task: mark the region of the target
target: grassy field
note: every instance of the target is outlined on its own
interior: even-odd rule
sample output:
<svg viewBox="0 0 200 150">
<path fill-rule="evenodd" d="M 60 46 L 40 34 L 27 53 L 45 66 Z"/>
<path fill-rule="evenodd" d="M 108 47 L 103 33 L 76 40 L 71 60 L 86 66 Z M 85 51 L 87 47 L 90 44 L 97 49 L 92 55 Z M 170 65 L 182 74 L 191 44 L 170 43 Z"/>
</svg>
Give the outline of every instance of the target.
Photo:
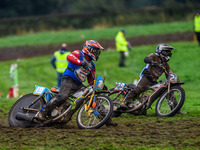
<svg viewBox="0 0 200 150">
<path fill-rule="evenodd" d="M 178 75 L 179 80 L 186 83 L 182 86 L 185 90 L 186 94 L 186 99 L 182 109 L 183 114 L 168 118 L 162 118 L 155 116 L 154 104 L 152 109 L 148 110 L 147 116 L 133 116 L 128 114 L 124 114 L 118 118 L 114 118 L 115 121 L 121 124 L 120 127 L 103 127 L 97 130 L 79 130 L 75 123 L 75 117 L 66 128 L 60 128 L 50 127 L 26 129 L 20 128 L 9 128 L 7 119 L 9 110 L 17 99 L 6 99 L 9 88 L 12 84 L 9 77 L 9 72 L 11 64 L 18 63 L 19 83 L 20 94 L 24 93 L 27 94 L 33 92 L 35 85 L 41 85 L 49 88 L 56 85 L 56 73 L 50 63 L 51 56 L 36 57 L 17 61 L 16 60 L 0 62 L 0 92 L 4 93 L 0 100 L 0 149 L 78 149 L 92 150 L 101 149 L 101 150 L 108 149 L 114 150 L 123 149 L 141 149 L 145 150 L 150 149 L 163 149 L 167 150 L 180 149 L 189 149 L 187 150 L 199 149 L 200 141 L 200 100 L 199 102 L 200 95 L 199 91 L 200 87 L 200 64 L 199 60 L 200 52 L 199 48 L 195 42 L 171 42 L 170 44 L 176 48 L 173 52 L 172 58 L 170 59 L 169 63 L 174 72 Z M 143 60 L 147 55 L 155 52 L 156 45 L 148 45 L 144 46 L 138 46 L 133 48 L 126 60 L 126 67 L 122 68 L 118 68 L 119 54 L 114 50 L 103 51 L 96 65 L 97 69 L 96 74 L 105 76 L 105 83 L 109 88 L 113 88 L 116 82 L 132 83 L 135 79 L 139 80 L 139 75 L 145 64 Z M 33 42 L 30 35 L 18 37 L 8 37 L 0 39 L 0 47 L 4 47 L 9 40 L 12 44 L 9 46 L 43 44 L 53 41 L 46 41 L 42 32 L 41 37 L 36 37 L 40 33 L 32 35 Z M 142 35 L 145 34 L 160 34 L 165 33 L 160 31 L 150 32 L 150 26 L 143 26 L 147 30 L 145 33 L 139 25 L 134 32 L 132 28 L 126 27 L 125 29 Z M 190 30 L 191 23 L 186 24 L 174 32 L 181 32 Z M 97 31 L 83 30 L 89 33 L 96 33 Z M 42 36 L 44 39 L 43 43 L 39 43 Z M 114 28 L 113 33 L 120 29 Z M 164 81 L 164 75 L 159 79 Z M 24 39 L 27 36 L 29 37 L 29 41 Z M 99 31 L 106 31 L 105 28 Z M 63 42 L 61 39 L 56 42 Z M 62 34 L 56 32 L 52 34 Z M 156 27 L 163 26 L 151 25 Z M 96 36 L 94 38 L 103 38 Z M 75 35 L 74 31 L 71 35 Z M 108 37 L 114 36 L 110 34 Z"/>
<path fill-rule="evenodd" d="M 199 57 L 200 53 L 199 48 L 196 43 L 190 42 L 179 42 L 175 43 L 168 43 L 176 48 L 169 63 L 171 67 L 178 76 L 181 81 L 185 82 L 184 88 L 186 93 L 186 100 L 182 110 L 185 114 L 177 115 L 170 118 L 160 118 L 155 115 L 154 104 L 152 109 L 148 110 L 147 116 L 135 116 L 124 114 L 118 118 L 114 118 L 113 120 L 121 124 L 120 127 L 103 127 L 97 130 L 78 130 L 75 121 L 75 117 L 66 128 L 56 128 L 52 127 L 29 129 L 2 127 L 1 131 L 0 146 L 3 149 L 75 149 L 84 149 L 109 149 L 113 150 L 122 149 L 167 149 L 165 150 L 172 149 L 198 149 L 199 147 L 200 137 L 198 133 L 200 132 L 200 122 L 199 118 L 200 110 L 200 103 L 199 99 L 200 95 L 199 90 L 200 86 Z M 1 81 L 0 79 L 0 92 L 3 92 L 3 96 L 0 100 L 0 124 L 8 125 L 7 118 L 9 110 L 16 100 L 17 99 L 5 99 L 6 95 L 11 84 L 9 77 L 9 68 L 12 63 L 17 63 L 19 67 L 19 83 L 20 93 L 31 93 L 34 89 L 34 85 L 39 85 L 49 87 L 56 85 L 56 74 L 49 62 L 51 56 L 45 56 L 22 60 L 17 62 L 15 61 L 0 62 Z M 142 59 L 147 55 L 155 51 L 156 45 L 150 45 L 148 46 L 142 46 L 134 47 L 127 59 L 125 68 L 119 68 L 118 65 L 119 54 L 114 50 L 106 51 L 102 53 L 98 62 L 96 63 L 97 69 L 96 75 L 104 75 L 106 79 L 105 82 L 109 89 L 110 88 L 114 87 L 116 81 L 130 83 L 139 78 L 139 75 L 145 64 Z M 160 79 L 164 80 L 163 75 Z"/>
<path fill-rule="evenodd" d="M 5 103 L 6 110 L 13 104 L 13 99 L 9 100 L 5 98 L 12 83 L 11 82 L 9 76 L 9 70 L 12 63 L 18 63 L 19 83 L 20 93 L 31 93 L 34 89 L 34 85 L 39 85 L 44 86 L 49 88 L 52 86 L 56 85 L 56 72 L 52 68 L 49 61 L 50 61 L 51 56 L 45 56 L 43 57 L 39 57 L 22 60 L 18 61 L 8 61 L 0 63 L 1 68 L 0 69 L 1 75 L 0 86 L 1 84 L 0 90 L 3 94 L 1 102 L 1 108 L 2 106 L 2 102 Z M 199 99 L 200 95 L 198 91 L 200 87 L 200 72 L 197 70 L 200 68 L 199 57 L 200 54 L 199 47 L 196 47 L 196 44 L 192 42 L 179 42 L 175 43 L 168 43 L 176 48 L 173 53 L 173 55 L 169 63 L 171 67 L 178 76 L 180 80 L 186 82 L 183 86 L 186 91 L 186 102 L 184 106 L 185 111 L 190 111 L 199 110 L 200 103 L 198 99 Z M 108 88 L 112 88 L 115 84 L 115 82 L 119 82 L 132 83 L 135 79 L 139 80 L 139 75 L 145 64 L 143 61 L 144 57 L 155 51 L 156 45 L 150 45 L 148 46 L 144 46 L 134 47 L 130 54 L 127 58 L 125 68 L 119 68 L 118 65 L 119 56 L 117 52 L 113 50 L 109 50 L 102 53 L 98 62 L 96 63 L 97 69 L 96 75 L 101 75 L 105 76 L 106 80 L 106 84 Z M 164 80 L 163 75 L 160 79 Z"/>
<path fill-rule="evenodd" d="M 1 37 L 0 40 L 0 47 L 10 47 L 28 45 L 36 45 L 55 44 L 59 44 L 65 42 L 69 43 L 83 41 L 90 39 L 96 40 L 103 39 L 113 39 L 118 31 L 124 28 L 127 32 L 127 37 L 132 37 L 148 35 L 153 35 L 166 34 L 179 32 L 192 31 L 193 29 L 193 22 L 173 22 L 175 23 L 157 24 L 141 25 L 136 25 L 120 27 L 102 29 L 90 30 L 91 29 L 85 30 L 78 30 L 70 31 L 66 30 L 57 32 L 56 31 L 27 34 L 19 36 L 13 36 Z"/>
</svg>

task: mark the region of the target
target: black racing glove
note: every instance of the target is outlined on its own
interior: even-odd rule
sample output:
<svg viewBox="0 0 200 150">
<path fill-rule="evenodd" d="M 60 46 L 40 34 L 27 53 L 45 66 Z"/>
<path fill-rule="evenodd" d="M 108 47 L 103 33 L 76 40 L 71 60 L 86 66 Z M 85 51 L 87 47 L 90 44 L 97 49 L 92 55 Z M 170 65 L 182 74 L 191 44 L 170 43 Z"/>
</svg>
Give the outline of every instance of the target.
<svg viewBox="0 0 200 150">
<path fill-rule="evenodd" d="M 81 64 L 82 67 L 86 69 L 90 68 L 89 67 L 88 63 L 87 63 L 84 61 L 82 61 Z"/>
</svg>

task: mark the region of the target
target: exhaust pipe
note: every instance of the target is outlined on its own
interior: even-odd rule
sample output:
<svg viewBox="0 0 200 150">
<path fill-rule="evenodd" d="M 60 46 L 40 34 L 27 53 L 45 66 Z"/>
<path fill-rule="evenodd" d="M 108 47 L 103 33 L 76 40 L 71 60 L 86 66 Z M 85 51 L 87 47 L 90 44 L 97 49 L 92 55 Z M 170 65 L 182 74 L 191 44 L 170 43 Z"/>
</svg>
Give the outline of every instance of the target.
<svg viewBox="0 0 200 150">
<path fill-rule="evenodd" d="M 25 113 L 17 112 L 16 116 L 14 117 L 18 120 L 31 121 L 29 122 L 33 121 L 34 117 L 30 115 L 27 113 Z"/>
</svg>

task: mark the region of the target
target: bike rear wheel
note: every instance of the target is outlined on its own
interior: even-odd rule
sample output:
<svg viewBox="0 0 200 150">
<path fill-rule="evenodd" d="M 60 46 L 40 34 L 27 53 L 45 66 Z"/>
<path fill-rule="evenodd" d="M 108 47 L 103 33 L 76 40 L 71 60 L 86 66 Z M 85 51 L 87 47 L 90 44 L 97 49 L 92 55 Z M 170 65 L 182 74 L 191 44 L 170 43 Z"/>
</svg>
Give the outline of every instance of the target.
<svg viewBox="0 0 200 150">
<path fill-rule="evenodd" d="M 96 107 L 92 108 L 91 106 L 92 112 L 93 113 L 89 113 L 85 111 L 85 107 L 83 104 L 80 108 L 77 114 L 77 116 L 76 120 L 77 124 L 80 129 L 94 129 L 99 128 L 104 125 L 107 120 L 111 117 L 113 110 L 113 102 L 109 97 L 105 96 L 96 96 L 96 100 L 95 98 L 96 103 Z M 88 100 L 87 105 L 89 102 Z"/>
<path fill-rule="evenodd" d="M 169 116 L 167 117 L 173 116 L 180 110 L 184 103 L 185 99 L 185 92 L 183 88 L 179 86 L 173 86 L 175 87 L 171 87 L 170 91 L 168 94 L 168 90 L 164 91 L 164 92 L 160 98 L 157 102 L 156 107 L 156 114 L 161 117 Z"/>
<path fill-rule="evenodd" d="M 25 111 L 21 108 L 29 106 L 38 96 L 31 93 L 31 94 L 24 95 L 24 96 L 17 100 L 10 110 L 8 119 L 9 123 L 10 126 L 17 127 L 30 127 L 37 126 L 38 124 L 33 122 L 29 122 L 24 120 L 20 120 L 16 119 L 16 114 L 19 113 L 25 113 L 23 114 L 29 113 L 27 114 L 33 117 L 36 115 L 37 111 Z M 41 110 L 39 109 L 41 109 L 43 105 L 43 101 L 42 98 L 39 100 L 34 104 L 29 108 L 35 109 Z"/>
</svg>

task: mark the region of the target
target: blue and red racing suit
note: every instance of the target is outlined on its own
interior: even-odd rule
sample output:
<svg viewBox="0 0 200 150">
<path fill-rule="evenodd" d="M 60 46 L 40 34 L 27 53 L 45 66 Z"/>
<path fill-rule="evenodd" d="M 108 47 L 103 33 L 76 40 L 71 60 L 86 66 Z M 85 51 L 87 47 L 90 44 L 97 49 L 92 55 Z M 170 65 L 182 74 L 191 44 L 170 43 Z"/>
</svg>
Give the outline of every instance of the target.
<svg viewBox="0 0 200 150">
<path fill-rule="evenodd" d="M 93 85 L 93 80 L 94 82 L 96 68 L 95 64 L 90 58 L 87 54 L 83 53 L 83 51 L 77 50 L 76 50 L 67 56 L 68 63 L 69 61 L 68 66 L 64 72 L 63 75 L 69 76 L 70 77 L 74 80 L 80 83 L 85 81 L 85 78 L 87 78 L 88 82 L 89 85 Z M 89 64 L 90 69 L 86 69 L 81 66 L 81 62 L 84 61 Z"/>
</svg>

